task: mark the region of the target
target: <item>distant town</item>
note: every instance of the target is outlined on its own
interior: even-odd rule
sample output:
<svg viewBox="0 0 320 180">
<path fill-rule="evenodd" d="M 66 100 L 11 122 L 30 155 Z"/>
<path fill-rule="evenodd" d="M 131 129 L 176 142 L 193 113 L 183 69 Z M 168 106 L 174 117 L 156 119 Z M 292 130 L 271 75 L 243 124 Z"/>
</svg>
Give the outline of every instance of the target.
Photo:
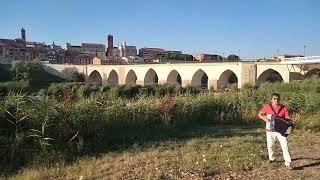
<svg viewBox="0 0 320 180">
<path fill-rule="evenodd" d="M 233 54 L 224 57 L 218 54 L 200 53 L 194 56 L 190 54 L 186 54 L 178 50 L 167 50 L 157 47 L 147 47 L 137 50 L 136 46 L 127 45 L 126 42 L 120 43 L 118 47 L 114 46 L 113 39 L 115 38 L 110 33 L 106 38 L 106 44 L 86 43 L 82 43 L 79 45 L 75 45 L 67 42 L 64 47 L 57 45 L 53 41 L 51 45 L 47 45 L 42 42 L 35 42 L 27 41 L 26 31 L 23 27 L 21 30 L 21 37 L 14 39 L 0 39 L 0 62 L 12 63 L 14 61 L 28 61 L 36 59 L 44 63 L 57 64 L 64 64 L 87 65 L 91 64 L 95 65 L 118 64 L 136 64 L 159 63 L 170 63 L 203 62 L 207 63 L 212 62 L 237 61 L 241 61 L 240 56 Z M 279 55 L 272 57 L 269 59 L 257 59 L 257 61 L 280 61 L 285 58 L 300 57 L 304 57 L 304 55 L 291 55 L 289 54 Z"/>
</svg>

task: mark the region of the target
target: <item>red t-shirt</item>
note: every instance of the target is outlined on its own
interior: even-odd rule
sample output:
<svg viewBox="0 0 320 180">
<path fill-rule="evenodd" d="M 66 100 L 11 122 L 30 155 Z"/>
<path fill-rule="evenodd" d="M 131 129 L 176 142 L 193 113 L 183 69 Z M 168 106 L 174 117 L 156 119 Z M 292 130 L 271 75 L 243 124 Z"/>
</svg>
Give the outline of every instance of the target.
<svg viewBox="0 0 320 180">
<path fill-rule="evenodd" d="M 286 119 L 286 118 L 290 119 L 289 113 L 287 108 L 285 107 L 287 106 L 282 105 L 276 106 L 272 106 L 273 108 L 273 110 L 271 109 L 270 104 L 267 104 L 261 109 L 260 114 L 267 115 L 265 114 L 270 114 L 275 115 L 274 111 L 275 112 L 278 114 L 275 114 L 281 118 Z M 280 111 L 279 113 L 279 110 L 281 106 L 283 106 Z"/>
</svg>

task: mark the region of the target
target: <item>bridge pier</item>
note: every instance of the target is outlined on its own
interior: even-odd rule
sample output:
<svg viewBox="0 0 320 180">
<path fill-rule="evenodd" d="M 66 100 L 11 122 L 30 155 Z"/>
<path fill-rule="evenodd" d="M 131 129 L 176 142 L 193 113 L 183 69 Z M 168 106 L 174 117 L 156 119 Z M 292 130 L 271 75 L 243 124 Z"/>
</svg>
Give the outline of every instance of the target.
<svg viewBox="0 0 320 180">
<path fill-rule="evenodd" d="M 182 82 L 181 86 L 184 87 L 188 85 L 191 85 L 191 80 L 182 80 Z"/>
<path fill-rule="evenodd" d="M 166 84 L 167 82 L 167 80 L 158 80 L 158 84 Z"/>
<path fill-rule="evenodd" d="M 139 85 L 144 86 L 144 81 L 142 80 L 136 80 L 136 85 Z"/>
<path fill-rule="evenodd" d="M 108 85 L 108 81 L 106 80 L 102 80 L 102 85 L 103 87 Z"/>
<path fill-rule="evenodd" d="M 214 79 L 209 79 L 208 82 L 208 87 L 209 89 L 212 88 L 215 90 L 219 89 L 218 88 L 218 80 Z"/>
</svg>

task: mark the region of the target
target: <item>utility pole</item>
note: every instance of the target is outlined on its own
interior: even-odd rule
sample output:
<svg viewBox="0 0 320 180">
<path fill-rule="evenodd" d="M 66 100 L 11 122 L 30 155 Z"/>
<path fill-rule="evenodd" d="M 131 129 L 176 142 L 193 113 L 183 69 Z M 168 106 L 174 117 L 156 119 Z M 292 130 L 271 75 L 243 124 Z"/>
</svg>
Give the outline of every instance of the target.
<svg viewBox="0 0 320 180">
<path fill-rule="evenodd" d="M 307 46 L 305 44 L 304 47 L 304 58 L 306 56 L 305 52 L 307 51 L 305 51 Z"/>
</svg>

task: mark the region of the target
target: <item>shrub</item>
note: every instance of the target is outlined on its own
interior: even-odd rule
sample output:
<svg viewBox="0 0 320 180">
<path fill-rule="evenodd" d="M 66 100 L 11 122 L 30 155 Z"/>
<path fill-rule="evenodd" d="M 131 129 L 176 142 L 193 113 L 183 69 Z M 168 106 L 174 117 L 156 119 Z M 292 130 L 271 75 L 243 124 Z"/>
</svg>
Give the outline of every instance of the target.
<svg viewBox="0 0 320 180">
<path fill-rule="evenodd" d="M 197 94 L 198 92 L 197 88 L 189 84 L 184 88 L 186 89 L 186 93 L 189 94 Z"/>
<path fill-rule="evenodd" d="M 0 96 L 4 96 L 8 94 L 10 92 L 17 92 L 24 93 L 28 92 L 29 88 L 28 84 L 26 82 L 20 81 L 22 82 L 11 81 L 10 82 L 6 82 L 0 83 Z"/>
<path fill-rule="evenodd" d="M 13 62 L 12 68 L 11 70 L 14 75 L 14 80 L 16 80 L 21 81 L 19 80 L 27 81 L 31 85 L 37 85 L 35 86 L 43 85 L 43 81 L 44 83 L 46 79 L 46 74 L 42 64 L 40 61 L 36 60 L 30 62 L 18 61 Z"/>
<path fill-rule="evenodd" d="M 157 97 L 160 97 L 165 96 L 168 92 L 167 86 L 165 85 L 158 85 L 154 87 L 155 93 L 153 94 Z"/>
<path fill-rule="evenodd" d="M 259 88 L 254 84 L 256 83 L 250 82 L 249 83 L 245 83 L 242 88 L 242 90 L 253 90 Z"/>
<path fill-rule="evenodd" d="M 64 95 L 64 88 L 62 84 L 53 84 L 50 86 L 49 87 L 47 91 L 48 96 L 54 97 L 60 99 L 62 99 Z"/>
<path fill-rule="evenodd" d="M 73 72 L 70 78 L 70 81 L 73 82 L 85 82 L 85 75 L 82 73 L 80 73 L 76 71 L 74 72 Z"/>
<path fill-rule="evenodd" d="M 78 98 L 85 97 L 89 97 L 91 93 L 90 86 L 86 85 L 82 85 L 78 87 L 76 91 L 77 92 L 77 96 Z"/>
<path fill-rule="evenodd" d="M 142 87 L 138 85 L 126 85 L 123 90 L 122 98 L 123 97 L 124 97 L 129 99 L 134 98 L 139 94 L 139 89 Z"/>
</svg>

